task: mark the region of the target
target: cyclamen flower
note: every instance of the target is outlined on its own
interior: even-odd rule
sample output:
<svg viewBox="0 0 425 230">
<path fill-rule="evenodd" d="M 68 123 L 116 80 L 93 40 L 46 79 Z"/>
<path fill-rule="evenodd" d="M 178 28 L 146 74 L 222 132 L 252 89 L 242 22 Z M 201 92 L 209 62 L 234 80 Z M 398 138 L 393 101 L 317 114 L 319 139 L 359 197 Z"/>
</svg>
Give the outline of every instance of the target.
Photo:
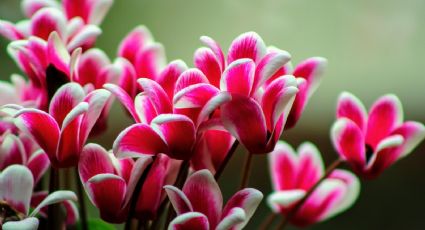
<svg viewBox="0 0 425 230">
<path fill-rule="evenodd" d="M 1 172 L 0 177 L 0 205 L 1 209 L 0 214 L 0 227 L 5 230 L 12 229 L 23 229 L 34 230 L 38 229 L 39 220 L 34 216 L 45 206 L 70 200 L 76 201 L 77 199 L 76 195 L 70 191 L 57 191 L 50 194 L 42 200 L 34 210 L 29 214 L 30 205 L 34 181 L 30 171 L 25 166 L 17 165 L 11 165 Z"/>
<path fill-rule="evenodd" d="M 364 177 L 369 179 L 374 178 L 381 174 L 384 170 L 393 164 L 398 160 L 408 155 L 425 137 L 425 126 L 419 122 L 411 121 L 403 121 L 403 111 L 401 101 L 394 95 L 386 95 L 381 97 L 375 101 L 367 113 L 365 108 L 361 101 L 356 97 L 348 92 L 344 92 L 339 96 L 336 114 L 337 114 L 337 119 L 332 128 L 332 141 L 341 158 L 345 160 L 352 165 L 354 171 Z"/>
<path fill-rule="evenodd" d="M 134 192 L 139 192 L 134 190 L 145 168 L 152 162 L 150 158 L 140 158 L 135 162 L 130 158 L 120 159 L 116 159 L 114 155 L 108 152 L 100 146 L 95 144 L 89 144 L 84 147 L 79 164 L 79 170 L 80 178 L 84 185 L 87 193 L 91 201 L 100 211 L 101 218 L 106 221 L 114 223 L 120 223 L 126 220 L 129 209 L 130 201 Z M 147 220 L 156 218 L 156 212 L 165 196 L 165 194 L 162 190 L 162 186 L 174 182 L 179 164 L 173 161 L 163 154 L 159 154 L 153 163 L 142 187 L 135 208 L 135 217 Z"/>
<path fill-rule="evenodd" d="M 164 186 L 168 196 L 178 216 L 170 223 L 169 229 L 218 229 L 242 229 L 248 222 L 263 198 L 262 193 L 256 189 L 248 188 L 242 190 L 233 195 L 229 200 L 223 210 L 223 198 L 219 187 L 212 174 L 207 170 L 200 170 L 190 175 L 184 185 L 182 190 L 170 185 Z"/>
<path fill-rule="evenodd" d="M 268 203 L 274 212 L 286 215 L 324 175 L 324 167 L 320 153 L 316 147 L 310 143 L 304 143 L 298 148 L 297 153 L 285 142 L 279 141 L 274 151 L 269 154 L 269 164 L 274 192 L 268 198 Z M 292 217 L 289 221 L 295 225 L 300 226 L 305 226 L 328 219 L 349 208 L 356 200 L 359 194 L 360 188 L 360 183 L 357 177 L 348 171 L 336 169 L 325 179 L 321 183 Z"/>
<path fill-rule="evenodd" d="M 86 94 L 81 86 L 75 83 L 68 83 L 61 87 L 53 97 L 50 104 L 49 113 L 36 109 L 32 109 L 20 108 L 15 115 L 17 119 L 15 123 L 18 128 L 32 136 L 38 144 L 47 154 L 53 167 L 59 168 L 70 167 L 77 165 L 81 150 L 106 103 L 110 95 L 108 91 L 101 89 L 95 90 L 88 94 Z"/>
</svg>

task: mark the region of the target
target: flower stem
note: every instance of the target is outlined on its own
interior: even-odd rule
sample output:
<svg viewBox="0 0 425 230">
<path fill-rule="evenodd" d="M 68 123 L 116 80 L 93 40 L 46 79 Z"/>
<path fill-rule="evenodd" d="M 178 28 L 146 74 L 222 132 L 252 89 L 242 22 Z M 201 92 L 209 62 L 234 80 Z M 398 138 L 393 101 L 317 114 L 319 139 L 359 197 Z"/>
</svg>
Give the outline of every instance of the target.
<svg viewBox="0 0 425 230">
<path fill-rule="evenodd" d="M 325 174 L 310 188 L 302 199 L 298 202 L 296 204 L 287 214 L 286 216 L 277 227 L 276 230 L 282 230 L 286 227 L 289 222 L 300 209 L 307 200 L 313 193 L 324 180 L 330 176 L 330 174 L 344 161 L 340 158 L 339 158 L 333 162 L 326 170 Z"/>
<path fill-rule="evenodd" d="M 83 188 L 80 180 L 79 179 L 79 174 L 77 166 L 75 169 L 75 181 L 77 190 L 79 206 L 80 215 L 81 221 L 80 220 L 82 230 L 88 230 L 87 216 L 85 202 L 85 198 Z"/>
<path fill-rule="evenodd" d="M 240 186 L 240 190 L 241 189 L 245 188 L 248 184 L 249 177 L 252 163 L 252 159 L 253 155 L 254 154 L 248 153 L 246 159 L 242 174 L 242 178 Z"/>
<path fill-rule="evenodd" d="M 277 216 L 277 214 L 273 212 L 270 212 L 270 213 L 264 220 L 260 226 L 259 230 L 267 230 L 273 222 Z"/>
<path fill-rule="evenodd" d="M 53 204 L 48 207 L 48 229 L 60 229 L 62 228 L 61 223 L 62 225 L 61 218 L 61 213 L 60 204 Z M 49 195 L 57 190 L 58 190 L 59 184 L 59 172 L 57 168 L 51 167 L 50 171 L 49 186 Z"/>
<path fill-rule="evenodd" d="M 227 153 L 226 156 L 223 161 L 220 165 L 220 166 L 217 170 L 214 176 L 215 180 L 218 181 L 218 180 L 222 174 L 228 163 L 233 156 L 236 151 L 237 148 L 239 144 L 239 141 L 237 140 L 236 139 Z"/>
<path fill-rule="evenodd" d="M 134 190 L 131 198 L 129 210 L 128 217 L 126 221 L 124 229 L 128 230 L 132 229 L 133 222 L 133 218 L 135 215 L 135 211 L 138 199 L 144 183 L 153 164 L 156 159 L 156 155 L 151 158 L 153 159 L 151 163 L 146 167 L 139 179 Z"/>
</svg>

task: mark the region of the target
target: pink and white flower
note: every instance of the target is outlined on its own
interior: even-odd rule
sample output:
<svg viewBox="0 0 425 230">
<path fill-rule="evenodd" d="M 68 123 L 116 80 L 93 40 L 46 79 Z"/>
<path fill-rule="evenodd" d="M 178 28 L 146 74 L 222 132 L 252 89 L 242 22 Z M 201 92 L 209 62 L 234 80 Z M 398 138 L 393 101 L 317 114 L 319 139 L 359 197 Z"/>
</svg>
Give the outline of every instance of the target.
<svg viewBox="0 0 425 230">
<path fill-rule="evenodd" d="M 47 154 L 53 167 L 59 168 L 66 167 L 71 167 L 77 165 L 81 150 L 101 113 L 110 95 L 109 91 L 102 89 L 95 90 L 88 94 L 86 94 L 81 86 L 75 83 L 69 83 L 62 86 L 54 95 L 51 101 L 48 113 L 41 110 L 35 109 L 24 108 L 17 106 L 18 110 L 15 115 L 16 119 L 15 123 L 18 128 L 32 136 L 37 143 Z"/>
<path fill-rule="evenodd" d="M 0 217 L 0 227 L 5 230 L 12 229 L 38 229 L 39 220 L 34 216 L 41 211 L 40 210 L 46 206 L 53 204 L 71 200 L 76 201 L 77 199 L 76 195 L 70 191 L 57 191 L 46 196 L 29 215 L 29 210 L 31 203 L 33 186 L 34 182 L 30 171 L 25 166 L 17 165 L 11 165 L 1 172 L 0 177 L 0 204 L 1 208 Z"/>
<path fill-rule="evenodd" d="M 269 164 L 274 192 L 270 194 L 267 201 L 274 212 L 285 215 L 293 209 L 296 205 L 308 192 L 324 175 L 324 168 L 321 156 L 319 150 L 312 144 L 308 142 L 301 144 L 296 153 L 293 148 L 283 141 L 279 141 L 274 151 L 269 154 Z M 305 226 L 328 219 L 349 208 L 356 200 L 360 191 L 360 183 L 357 177 L 348 171 L 336 169 L 325 179 L 321 183 L 292 217 L 289 221 L 298 226 Z"/>
<path fill-rule="evenodd" d="M 248 222 L 263 198 L 262 193 L 256 189 L 248 188 L 239 191 L 231 197 L 223 209 L 223 198 L 219 187 L 210 171 L 206 170 L 201 170 L 194 173 L 189 177 L 184 185 L 182 190 L 170 185 L 164 186 L 168 196 L 178 216 L 170 223 L 168 229 L 242 229 Z"/>
<path fill-rule="evenodd" d="M 384 170 L 393 164 L 398 160 L 408 155 L 425 137 L 425 126 L 419 122 L 411 121 L 403 121 L 403 111 L 401 102 L 396 96 L 391 94 L 383 96 L 373 103 L 368 113 L 360 100 L 356 97 L 348 92 L 344 92 L 339 96 L 336 114 L 337 114 L 337 119 L 332 128 L 332 137 L 333 143 L 341 158 L 350 163 L 354 171 L 366 178 L 374 178 L 381 174 Z"/>
</svg>

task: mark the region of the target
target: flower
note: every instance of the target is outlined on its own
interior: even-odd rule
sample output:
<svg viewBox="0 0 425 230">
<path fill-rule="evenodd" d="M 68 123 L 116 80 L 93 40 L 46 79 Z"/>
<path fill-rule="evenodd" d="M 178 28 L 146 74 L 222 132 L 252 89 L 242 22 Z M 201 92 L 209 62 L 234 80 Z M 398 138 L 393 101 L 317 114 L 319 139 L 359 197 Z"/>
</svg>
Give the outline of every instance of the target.
<svg viewBox="0 0 425 230">
<path fill-rule="evenodd" d="M 126 220 L 133 192 L 139 192 L 134 190 L 141 176 L 148 164 L 152 162 L 151 158 L 147 157 L 141 157 L 135 163 L 131 158 L 117 159 L 112 153 L 108 153 L 105 149 L 96 144 L 88 144 L 84 147 L 79 164 L 79 170 L 80 178 L 92 203 L 100 210 L 101 218 L 106 221 L 114 223 L 121 223 Z M 137 198 L 135 210 L 137 218 L 154 219 L 156 216 L 156 212 L 159 207 L 160 202 L 164 199 L 165 195 L 162 189 L 162 185 L 174 182 L 176 174 L 175 172 L 179 165 L 177 162 L 173 161 L 165 155 L 159 154 L 153 163 L 141 189 L 139 197 Z"/>
<path fill-rule="evenodd" d="M 332 128 L 331 134 L 333 143 L 341 158 L 345 160 L 352 165 L 354 171 L 364 177 L 369 179 L 374 178 L 381 174 L 384 170 L 400 159 L 408 155 L 425 137 L 425 128 L 423 124 L 413 121 L 407 121 L 403 122 L 403 111 L 401 103 L 397 96 L 391 94 L 382 96 L 373 103 L 367 115 L 365 107 L 359 99 L 353 95 L 347 92 L 343 92 L 339 97 L 337 105 L 337 119 Z"/>
<path fill-rule="evenodd" d="M 77 199 L 76 195 L 70 191 L 57 191 L 50 194 L 42 200 L 29 215 L 29 210 L 34 182 L 30 171 L 25 166 L 17 165 L 11 165 L 1 172 L 0 177 L 0 225 L 4 230 L 13 229 L 37 229 L 39 221 L 35 216 L 45 206 L 70 200 L 76 201 Z"/>
<path fill-rule="evenodd" d="M 269 164 L 274 192 L 270 194 L 267 200 L 269 205 L 274 212 L 285 215 L 292 210 L 295 206 L 307 193 L 324 175 L 324 167 L 319 151 L 313 144 L 306 142 L 300 145 L 296 153 L 286 142 L 279 141 L 274 151 L 269 154 Z M 360 191 L 360 183 L 357 177 L 348 171 L 336 169 L 325 179 L 318 186 L 301 207 L 296 212 L 289 221 L 298 226 L 305 226 L 328 219 L 349 208 L 356 200 Z"/>
<path fill-rule="evenodd" d="M 68 83 L 59 88 L 53 97 L 50 104 L 49 113 L 36 109 L 23 108 L 18 106 L 18 110 L 15 115 L 16 119 L 15 123 L 18 128 L 32 136 L 37 143 L 47 154 L 53 167 L 59 168 L 77 166 L 81 150 L 87 139 L 89 134 L 105 105 L 110 95 L 109 91 L 102 89 L 95 90 L 88 94 L 86 94 L 81 86 L 75 83 Z"/>
<path fill-rule="evenodd" d="M 170 223 L 169 229 L 233 229 L 231 228 L 241 229 L 246 225 L 263 198 L 262 193 L 256 189 L 248 188 L 239 191 L 231 197 L 223 209 L 223 198 L 219 187 L 212 174 L 207 170 L 200 170 L 190 175 L 184 185 L 182 190 L 170 185 L 164 186 L 168 196 L 178 216 Z"/>
</svg>

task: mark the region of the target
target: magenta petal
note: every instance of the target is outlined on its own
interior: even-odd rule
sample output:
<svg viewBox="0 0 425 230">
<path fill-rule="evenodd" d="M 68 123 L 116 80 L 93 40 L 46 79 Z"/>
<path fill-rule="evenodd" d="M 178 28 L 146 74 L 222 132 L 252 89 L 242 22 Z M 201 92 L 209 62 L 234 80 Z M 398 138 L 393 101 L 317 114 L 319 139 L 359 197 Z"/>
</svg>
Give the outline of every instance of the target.
<svg viewBox="0 0 425 230">
<path fill-rule="evenodd" d="M 243 226 L 246 224 L 244 222 L 249 220 L 246 215 L 245 211 L 241 208 L 237 207 L 233 208 L 232 208 L 225 217 L 224 215 L 220 222 L 216 228 L 216 230 L 220 230 L 237 229 L 241 228 L 242 230 L 241 226 Z"/>
<path fill-rule="evenodd" d="M 219 107 L 225 103 L 229 102 L 232 98 L 230 94 L 226 92 L 220 92 L 220 93 L 211 98 L 202 108 L 202 109 L 199 114 L 197 120 L 197 126 L 201 125 L 201 123 L 209 119 L 211 115 L 213 115 L 215 111 L 219 109 Z"/>
<path fill-rule="evenodd" d="M 239 94 L 246 96 L 249 96 L 251 91 L 254 79 L 255 69 L 255 64 L 252 60 L 248 59 L 239 59 L 232 63 L 227 67 L 223 73 L 221 80 L 220 85 L 221 90 Z"/>
<path fill-rule="evenodd" d="M 199 108 L 204 106 L 208 101 L 219 93 L 219 90 L 215 87 L 209 84 L 205 83 L 199 83 L 197 84 L 191 85 L 183 89 L 175 94 L 174 101 L 174 108 L 176 109 Z"/>
<path fill-rule="evenodd" d="M 142 93 L 138 94 L 134 100 L 135 108 L 136 112 L 141 123 L 150 124 L 153 119 L 157 116 L 158 116 L 158 113 L 151 100 L 145 91 Z"/>
<path fill-rule="evenodd" d="M 212 50 L 211 50 L 207 48 L 203 47 L 196 50 L 194 56 L 194 65 L 205 74 L 211 84 L 218 88 L 220 84 L 220 80 L 222 71 L 221 68 L 220 64 Z"/>
<path fill-rule="evenodd" d="M 365 108 L 361 101 L 355 96 L 353 94 L 346 92 L 342 92 L 344 93 L 341 93 L 338 99 L 337 108 L 337 118 L 341 118 L 344 117 L 349 119 L 356 123 L 361 130 L 365 132 L 367 120 L 367 113 Z"/>
<path fill-rule="evenodd" d="M 210 227 L 214 229 L 219 222 L 221 215 L 223 200 L 221 192 L 219 187 L 212 174 L 207 170 L 200 170 L 191 175 L 187 180 L 183 188 L 183 192 L 184 192 L 191 203 L 194 211 L 202 213 L 207 216 L 210 224 Z"/>
<path fill-rule="evenodd" d="M 223 70 L 225 67 L 225 60 L 224 55 L 222 49 L 218 43 L 214 40 L 211 38 L 207 36 L 201 36 L 200 38 L 201 42 L 202 42 L 210 48 L 213 52 L 217 58 L 217 59 L 219 62 L 221 70 Z"/>
<path fill-rule="evenodd" d="M 80 58 L 78 62 L 78 83 L 84 86 L 84 85 L 92 83 L 96 88 L 100 88 L 104 84 L 98 84 L 99 79 L 97 78 L 100 76 L 102 69 L 106 66 L 110 64 L 109 59 L 103 51 L 99 49 L 90 49 L 83 53 Z"/>
<path fill-rule="evenodd" d="M 181 60 L 176 60 L 169 63 L 161 73 L 158 77 L 157 81 L 162 87 L 167 94 L 170 100 L 172 100 L 174 93 L 176 82 L 179 77 L 182 73 L 188 69 L 187 65 Z"/>
<path fill-rule="evenodd" d="M 404 140 L 403 144 L 401 145 L 399 150 L 397 151 L 400 151 L 400 156 L 403 157 L 408 155 L 425 137 L 425 129 L 424 125 L 418 122 L 410 121 L 408 121 L 404 123 L 399 127 L 393 131 L 392 135 L 397 134 L 403 136 Z"/>
<path fill-rule="evenodd" d="M 202 213 L 196 212 L 189 212 L 178 216 L 172 221 L 171 222 L 168 228 L 168 230 L 198 230 L 210 230 L 209 225 L 208 218 L 204 215 Z"/>
<path fill-rule="evenodd" d="M 0 137 L 1 146 L 0 144 L 0 170 L 1 170 L 12 164 L 19 164 L 23 165 L 27 160 L 26 149 L 25 149 L 22 141 L 8 130 Z"/>
<path fill-rule="evenodd" d="M 30 34 L 41 38 L 46 41 L 51 33 L 51 32 L 56 31 L 61 37 L 65 34 L 64 30 L 66 26 L 66 19 L 62 12 L 55 8 L 44 8 L 36 12 L 32 18 L 31 17 Z"/>
<path fill-rule="evenodd" d="M 267 141 L 267 129 L 264 115 L 259 104 L 251 98 L 234 94 L 231 101 L 221 106 L 221 119 L 225 128 L 243 144 L 247 148 L 250 153 L 258 154 L 268 152 L 265 150 Z M 243 118 L 240 114 L 244 114 Z"/>
<path fill-rule="evenodd" d="M 116 139 L 113 144 L 114 154 L 120 158 L 127 157 L 139 157 L 145 155 L 154 155 L 158 153 L 164 153 L 168 152 L 167 146 L 163 139 L 149 126 L 145 124 L 134 124 L 121 132 Z"/>
<path fill-rule="evenodd" d="M 322 159 L 319 151 L 313 143 L 305 142 L 299 146 L 298 151 L 299 155 L 298 170 L 299 173 L 296 187 L 303 189 L 307 191 L 323 176 L 324 172 L 324 167 Z"/>
<path fill-rule="evenodd" d="M 11 207 L 20 212 L 28 216 L 29 209 L 31 196 L 34 182 L 30 170 L 24 166 L 18 165 L 12 165 L 3 170 L 0 174 L 0 200 L 6 201 Z"/>
<path fill-rule="evenodd" d="M 89 179 L 86 185 L 88 194 L 95 206 L 99 209 L 101 218 L 106 221 L 114 223 L 119 223 L 122 221 L 120 215 L 126 192 L 126 183 L 122 178 L 112 174 L 99 174 Z"/>
<path fill-rule="evenodd" d="M 81 181 L 85 183 L 92 177 L 98 174 L 107 173 L 114 174 L 114 167 L 112 162 L 107 152 L 104 148 L 99 145 L 95 144 L 87 144 L 83 149 L 81 155 L 78 166 L 79 173 Z"/>
<path fill-rule="evenodd" d="M 269 164 L 270 174 L 272 178 L 272 184 L 275 190 L 279 191 L 284 190 L 292 189 L 296 186 L 298 179 L 298 159 L 295 152 L 293 148 L 285 142 L 279 141 L 276 145 L 275 149 L 269 155 Z"/>
<path fill-rule="evenodd" d="M 0 35 L 10 40 L 19 40 L 24 38 L 24 36 L 20 30 L 14 25 L 11 23 L 6 21 L 0 20 Z"/>
<path fill-rule="evenodd" d="M 230 63 L 238 59 L 247 58 L 251 59 L 256 63 L 260 61 L 266 53 L 266 47 L 261 37 L 257 33 L 253 32 L 248 32 L 240 35 L 234 40 L 230 46 L 228 53 L 228 57 L 227 62 Z"/>
<path fill-rule="evenodd" d="M 332 127 L 331 132 L 332 141 L 334 146 L 342 159 L 345 159 L 352 164 L 356 170 L 362 171 L 365 166 L 366 162 L 365 145 L 364 136 L 357 124 L 350 120 L 345 118 L 341 118 L 336 121 Z"/>
<path fill-rule="evenodd" d="M 123 58 L 118 57 L 115 61 L 113 65 L 115 67 L 119 70 L 120 74 L 118 85 L 131 97 L 132 97 L 136 94 L 137 86 L 136 81 L 137 75 L 135 70 L 132 64 L 127 60 Z"/>
<path fill-rule="evenodd" d="M 185 88 L 196 84 L 205 83 L 209 83 L 208 79 L 207 78 L 204 74 L 204 73 L 197 69 L 193 68 L 185 71 L 179 76 L 175 84 L 174 92 L 176 95 L 180 91 Z"/>
<path fill-rule="evenodd" d="M 401 103 L 399 99 L 394 95 L 385 95 L 377 100 L 371 107 L 369 114 L 368 125 L 367 123 L 366 142 L 374 149 L 380 141 L 388 135 L 399 125 L 400 125 L 403 119 L 403 111 Z"/>
<path fill-rule="evenodd" d="M 60 135 L 59 127 L 55 120 L 48 114 L 42 111 L 33 109 L 23 109 L 16 115 L 18 119 L 17 118 L 16 125 L 22 130 L 23 130 L 33 137 L 41 148 L 48 154 L 49 158 L 52 162 L 54 164 L 56 157 L 56 152 L 59 140 L 59 133 Z"/>
<path fill-rule="evenodd" d="M 55 119 L 59 126 L 61 126 L 65 118 L 72 109 L 78 104 L 83 101 L 85 94 L 83 88 L 79 84 L 75 83 L 67 83 L 58 89 L 51 100 L 49 110 L 49 114 Z"/>
<path fill-rule="evenodd" d="M 155 80 L 158 78 L 160 72 L 165 65 L 165 53 L 164 49 L 162 45 L 158 43 L 148 45 L 137 54 L 134 64 L 136 71 L 138 76 Z"/>
<path fill-rule="evenodd" d="M 156 82 L 152 80 L 145 78 L 141 78 L 137 81 L 138 83 L 149 98 L 157 110 L 158 114 L 172 112 L 172 106 L 171 102 L 163 88 Z"/>
<path fill-rule="evenodd" d="M 52 0 L 24 0 L 21 2 L 21 6 L 22 10 L 27 18 L 31 18 L 36 12 L 43 8 L 48 7 L 58 7 L 58 3 L 56 1 Z"/>
<path fill-rule="evenodd" d="M 102 32 L 102 31 L 98 26 L 94 25 L 85 25 L 82 29 L 78 31 L 67 44 L 67 49 L 72 51 L 73 50 L 78 49 L 80 46 L 83 50 L 89 48 L 93 46 L 97 38 Z"/>
<path fill-rule="evenodd" d="M 131 115 L 136 122 L 140 122 L 139 118 L 137 114 L 134 106 L 134 102 L 133 100 L 128 93 L 121 88 L 121 87 L 114 84 L 105 84 L 104 87 L 106 89 L 112 93 L 120 102 L 127 110 Z"/>
<path fill-rule="evenodd" d="M 238 224 L 238 228 L 242 229 L 248 222 L 254 213 L 263 198 L 263 194 L 259 191 L 255 189 L 250 188 L 246 188 L 239 191 L 234 195 L 230 198 L 223 210 L 222 219 L 231 214 L 232 210 L 235 208 L 239 208 L 243 209 L 245 218 Z"/>
<path fill-rule="evenodd" d="M 130 178 L 128 179 L 126 195 L 125 196 L 125 200 L 122 206 L 125 207 L 129 207 L 128 205 L 133 195 L 133 193 L 141 177 L 148 165 L 152 163 L 152 157 L 148 157 L 144 156 L 146 157 L 139 157 L 134 163 L 131 170 L 130 174 Z M 124 159 L 120 159 L 121 161 Z"/>
<path fill-rule="evenodd" d="M 179 189 L 175 187 L 170 185 L 165 185 L 164 188 L 171 203 L 174 209 L 178 215 L 193 211 L 193 208 L 191 203 L 185 194 Z"/>
<path fill-rule="evenodd" d="M 71 57 L 66 48 L 63 42 L 59 36 L 57 32 L 53 31 L 48 38 L 47 54 L 51 64 L 57 69 L 64 73 L 65 75 L 69 77 L 70 75 L 70 71 L 69 64 L 71 60 Z"/>
<path fill-rule="evenodd" d="M 168 155 L 174 159 L 183 160 L 189 159 L 192 155 L 192 149 L 195 142 L 195 128 L 193 122 L 187 117 L 183 115 L 175 114 L 161 114 L 155 118 L 152 122 L 153 128 L 157 130 L 161 133 L 167 144 L 169 149 Z M 182 132 L 185 135 L 181 135 Z"/>
<path fill-rule="evenodd" d="M 27 166 L 30 170 L 31 171 L 34 178 L 34 184 L 37 184 L 50 166 L 50 162 L 48 157 L 46 153 L 45 153 L 41 150 L 34 152 L 31 156 L 28 161 Z"/>
<path fill-rule="evenodd" d="M 126 59 L 132 63 L 135 63 L 136 56 L 139 51 L 147 44 L 151 43 L 153 39 L 151 34 L 149 30 L 144 26 L 138 26 L 129 33 L 122 41 L 119 46 L 118 55 L 118 56 L 126 58 Z"/>
</svg>

